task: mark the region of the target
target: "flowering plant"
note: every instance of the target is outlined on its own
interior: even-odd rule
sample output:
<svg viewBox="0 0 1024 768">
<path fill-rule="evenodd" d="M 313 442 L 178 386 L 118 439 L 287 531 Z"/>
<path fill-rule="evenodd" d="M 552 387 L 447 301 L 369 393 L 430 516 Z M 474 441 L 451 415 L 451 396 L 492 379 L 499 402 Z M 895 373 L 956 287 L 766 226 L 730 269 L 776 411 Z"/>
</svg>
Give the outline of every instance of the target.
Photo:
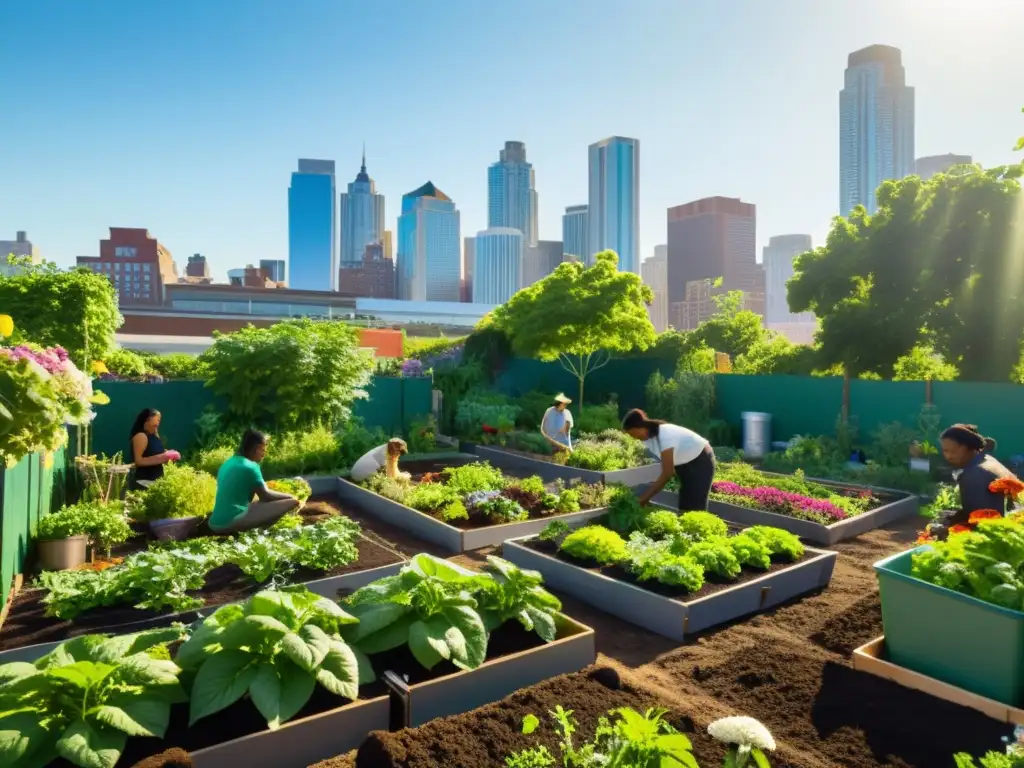
<svg viewBox="0 0 1024 768">
<path fill-rule="evenodd" d="M 423 364 L 420 360 L 413 358 L 405 360 L 401 366 L 401 372 L 403 377 L 411 378 L 414 377 L 422 377 L 426 375 L 426 370 Z"/>
<path fill-rule="evenodd" d="M 749 764 L 762 768 L 769 768 L 769 761 L 764 753 L 775 751 L 776 743 L 772 735 L 764 725 L 754 718 L 743 716 L 733 716 L 719 719 L 708 725 L 708 732 L 713 738 L 730 746 L 725 765 L 741 768 Z"/>
<path fill-rule="evenodd" d="M 723 501 L 736 501 L 745 506 L 750 506 L 767 511 L 810 520 L 824 524 L 830 524 L 847 518 L 845 511 L 826 499 L 813 498 L 767 486 L 749 488 L 730 481 L 719 481 L 712 484 L 712 492 Z"/>
<path fill-rule="evenodd" d="M 1024 483 L 1015 477 L 1011 476 L 1010 477 L 1000 478 L 993 481 L 989 486 L 989 490 L 994 493 L 1001 493 L 1011 500 L 1015 500 L 1024 490 Z"/>
<path fill-rule="evenodd" d="M 94 416 L 92 405 L 109 403 L 109 399 L 102 393 L 93 391 L 90 377 L 77 368 L 63 347 L 44 348 L 29 344 L 23 344 L 12 347 L 0 348 L 0 354 L 12 361 L 27 360 L 35 364 L 51 380 L 57 399 L 65 413 L 65 423 L 77 425 L 87 424 L 93 420 Z"/>
</svg>

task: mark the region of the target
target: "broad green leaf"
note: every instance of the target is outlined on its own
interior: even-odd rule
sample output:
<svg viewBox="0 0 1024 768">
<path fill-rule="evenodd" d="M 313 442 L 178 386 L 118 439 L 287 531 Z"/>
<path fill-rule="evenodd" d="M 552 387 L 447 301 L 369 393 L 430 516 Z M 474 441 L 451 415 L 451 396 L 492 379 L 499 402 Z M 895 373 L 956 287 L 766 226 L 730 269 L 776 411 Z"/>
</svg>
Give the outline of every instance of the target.
<svg viewBox="0 0 1024 768">
<path fill-rule="evenodd" d="M 247 612 L 251 615 L 262 615 L 276 618 L 291 627 L 306 606 L 298 604 L 294 594 L 277 590 L 264 590 L 251 597 L 246 607 Z"/>
<path fill-rule="evenodd" d="M 0 766 L 11 766 L 21 759 L 41 749 L 49 739 L 49 733 L 41 724 L 40 712 L 21 710 L 0 715 Z"/>
<path fill-rule="evenodd" d="M 69 726 L 56 743 L 57 752 L 67 760 L 82 768 L 113 768 L 118 761 L 128 738 L 125 733 L 108 727 L 94 726 L 79 718 Z"/>
<path fill-rule="evenodd" d="M 297 665 L 312 672 L 322 661 L 330 649 L 331 639 L 324 631 L 315 625 L 307 624 L 301 628 L 297 637 L 309 653 L 309 661 L 306 665 L 288 651 L 288 635 L 283 644 L 283 650 Z"/>
<path fill-rule="evenodd" d="M 532 622 L 532 628 L 546 643 L 554 642 L 557 638 L 557 629 L 554 615 L 550 613 L 536 608 L 532 606 L 527 606 L 525 610 Z"/>
<path fill-rule="evenodd" d="M 408 606 L 401 605 L 394 603 L 365 603 L 351 608 L 352 615 L 359 620 L 359 624 L 346 626 L 342 633 L 346 640 L 351 643 L 356 643 L 378 632 L 382 629 L 398 621 L 411 610 Z"/>
<path fill-rule="evenodd" d="M 528 735 L 533 733 L 539 725 L 540 723 L 539 719 L 534 714 L 529 714 L 523 718 L 522 729 L 522 733 Z"/>
<path fill-rule="evenodd" d="M 216 615 L 204 621 L 183 644 L 179 647 L 175 656 L 175 662 L 183 669 L 198 667 L 208 656 L 206 649 L 215 644 L 219 643 L 219 639 L 225 630 L 223 626 L 215 621 Z"/>
<path fill-rule="evenodd" d="M 355 642 L 348 640 L 346 635 L 346 640 L 360 648 L 363 652 L 371 655 L 403 646 L 407 643 L 409 627 L 417 618 L 416 613 L 406 613 L 394 621 L 385 625 L 378 631 Z"/>
<path fill-rule="evenodd" d="M 265 643 L 274 643 L 286 636 L 290 631 L 286 625 L 273 617 L 260 615 L 248 615 L 226 627 L 219 640 L 223 647 L 229 649 L 240 649 L 244 647 L 252 647 Z"/>
<path fill-rule="evenodd" d="M 359 619 L 347 612 L 337 603 L 324 597 L 319 597 L 321 598 L 314 602 L 312 607 L 319 612 L 328 615 L 335 619 L 341 624 L 355 624 Z"/>
<path fill-rule="evenodd" d="M 336 695 L 355 701 L 358 697 L 358 687 L 359 673 L 358 662 L 352 650 L 344 643 L 340 641 L 333 641 L 329 652 L 317 670 L 316 679 L 325 688 Z"/>
<path fill-rule="evenodd" d="M 270 730 L 275 730 L 280 727 L 281 721 L 280 717 L 281 683 L 273 663 L 262 662 L 259 666 L 249 688 L 249 694 L 253 703 L 265 719 Z"/>
<path fill-rule="evenodd" d="M 15 661 L 0 666 L 0 687 L 11 681 L 40 673 L 33 663 Z"/>
<path fill-rule="evenodd" d="M 59 667 L 82 661 L 108 661 L 103 657 L 103 649 L 110 639 L 103 635 L 81 635 L 65 642 L 49 654 Z"/>
<path fill-rule="evenodd" d="M 262 663 L 250 687 L 249 692 L 254 704 L 266 720 L 270 730 L 275 730 L 297 714 L 309 699 L 315 686 L 315 679 L 311 674 L 301 669 L 287 659 L 280 658 L 272 664 Z"/>
<path fill-rule="evenodd" d="M 204 625 L 212 623 L 215 626 L 225 627 L 236 621 L 241 619 L 245 614 L 245 610 L 241 604 L 233 603 L 219 608 L 209 617 L 203 623 Z"/>
<path fill-rule="evenodd" d="M 420 553 L 412 558 L 410 566 L 413 570 L 425 576 L 432 576 L 447 581 L 457 582 L 463 579 L 475 577 L 477 573 L 450 562 L 425 553 Z"/>
<path fill-rule="evenodd" d="M 319 663 L 314 657 L 314 651 L 301 636 L 293 632 L 289 632 L 281 639 L 281 649 L 285 655 L 301 668 L 311 673 Z"/>
<path fill-rule="evenodd" d="M 380 579 L 359 589 L 344 599 L 345 608 L 350 611 L 356 606 L 386 602 L 399 593 L 404 592 L 407 588 L 405 581 L 401 575 L 397 575 Z"/>
<path fill-rule="evenodd" d="M 117 667 L 117 678 L 124 682 L 135 685 L 169 685 L 178 681 L 179 668 L 175 662 L 161 659 L 155 659 L 143 653 L 138 653 L 123 660 Z"/>
<path fill-rule="evenodd" d="M 447 643 L 445 634 L 451 627 L 443 616 L 432 616 L 428 621 L 417 620 L 410 625 L 408 633 L 408 646 L 416 660 L 426 669 L 431 669 L 441 661 L 451 658 L 452 653 Z"/>
<path fill-rule="evenodd" d="M 190 726 L 203 717 L 221 711 L 235 702 L 245 694 L 257 672 L 255 664 L 249 654 L 236 650 L 223 650 L 212 656 L 200 667 L 191 691 L 190 710 Z"/>
<path fill-rule="evenodd" d="M 162 698 L 144 693 L 123 693 L 113 694 L 105 704 L 88 713 L 100 722 L 122 731 L 132 736 L 152 736 L 163 738 L 169 722 L 170 712 L 170 704 Z"/>
<path fill-rule="evenodd" d="M 474 669 L 480 666 L 486 658 L 488 635 L 486 629 L 480 616 L 475 609 L 465 606 L 444 607 L 443 613 L 450 623 L 461 631 L 465 644 L 465 652 L 456 657 L 453 647 L 452 661 L 459 667 L 465 669 Z"/>
<path fill-rule="evenodd" d="M 181 639 L 185 632 L 179 627 L 170 627 L 151 630 L 125 635 L 108 638 L 92 651 L 93 660 L 113 663 L 125 657 L 144 652 L 158 645 L 165 643 L 171 643 Z"/>
<path fill-rule="evenodd" d="M 674 763 L 669 763 L 670 766 L 676 764 L 691 768 L 699 768 L 698 764 L 692 753 L 692 746 L 690 741 L 684 734 L 678 733 L 658 735 L 655 741 L 655 746 L 666 756 L 672 759 Z M 661 762 L 665 763 L 665 757 Z"/>
<path fill-rule="evenodd" d="M 114 665 L 85 661 L 79 661 L 66 666 L 51 668 L 45 672 L 48 676 L 66 681 L 84 690 L 96 685 L 115 669 Z"/>
<path fill-rule="evenodd" d="M 375 681 L 377 677 L 370 660 L 369 656 L 355 646 L 349 646 L 356 658 L 358 666 L 359 679 L 358 681 L 360 686 L 369 684 Z"/>
</svg>

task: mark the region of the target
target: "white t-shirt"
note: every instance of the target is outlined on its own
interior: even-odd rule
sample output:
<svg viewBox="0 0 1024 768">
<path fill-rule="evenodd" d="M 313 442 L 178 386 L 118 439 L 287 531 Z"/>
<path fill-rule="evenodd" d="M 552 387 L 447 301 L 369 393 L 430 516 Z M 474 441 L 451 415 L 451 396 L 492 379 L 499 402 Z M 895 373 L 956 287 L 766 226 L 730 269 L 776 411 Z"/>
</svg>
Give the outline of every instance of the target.
<svg viewBox="0 0 1024 768">
<path fill-rule="evenodd" d="M 709 443 L 704 437 L 689 429 L 672 424 L 661 424 L 659 428 L 659 434 L 643 442 L 649 452 L 660 461 L 663 451 L 673 449 L 673 463 L 677 466 L 688 463 L 699 457 Z"/>
<path fill-rule="evenodd" d="M 350 473 L 351 480 L 355 482 L 362 482 L 374 474 L 386 465 L 387 457 L 387 443 L 373 449 L 362 456 L 352 467 Z"/>
</svg>

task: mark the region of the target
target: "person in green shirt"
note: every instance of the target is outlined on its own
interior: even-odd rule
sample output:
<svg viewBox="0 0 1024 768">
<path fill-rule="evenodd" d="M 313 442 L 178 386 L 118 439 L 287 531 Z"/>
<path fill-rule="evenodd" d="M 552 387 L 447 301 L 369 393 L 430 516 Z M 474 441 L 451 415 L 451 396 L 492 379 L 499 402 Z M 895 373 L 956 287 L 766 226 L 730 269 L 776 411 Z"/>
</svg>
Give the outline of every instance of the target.
<svg viewBox="0 0 1024 768">
<path fill-rule="evenodd" d="M 243 436 L 238 452 L 223 464 L 217 474 L 217 491 L 214 509 L 209 522 L 210 528 L 216 533 L 233 533 L 250 529 L 270 526 L 286 514 L 298 508 L 300 503 L 294 496 L 270 490 L 265 483 L 259 464 L 266 455 L 268 438 L 264 433 L 248 429 Z"/>
</svg>

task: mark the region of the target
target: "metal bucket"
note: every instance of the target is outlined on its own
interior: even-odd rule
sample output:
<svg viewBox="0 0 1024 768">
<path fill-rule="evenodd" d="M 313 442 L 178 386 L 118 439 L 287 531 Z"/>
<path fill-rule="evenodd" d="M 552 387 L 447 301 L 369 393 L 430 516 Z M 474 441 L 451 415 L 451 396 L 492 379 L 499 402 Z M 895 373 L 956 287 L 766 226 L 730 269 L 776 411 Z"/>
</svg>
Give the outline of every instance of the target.
<svg viewBox="0 0 1024 768">
<path fill-rule="evenodd" d="M 758 412 L 745 412 L 741 414 L 743 429 L 743 449 L 745 457 L 755 459 L 763 458 L 770 451 L 771 441 L 771 424 L 772 418 L 771 414 Z"/>
<path fill-rule="evenodd" d="M 84 564 L 87 560 L 87 552 L 88 536 L 80 535 L 61 539 L 37 540 L 37 553 L 40 566 L 43 570 L 54 571 L 71 569 Z"/>
</svg>

